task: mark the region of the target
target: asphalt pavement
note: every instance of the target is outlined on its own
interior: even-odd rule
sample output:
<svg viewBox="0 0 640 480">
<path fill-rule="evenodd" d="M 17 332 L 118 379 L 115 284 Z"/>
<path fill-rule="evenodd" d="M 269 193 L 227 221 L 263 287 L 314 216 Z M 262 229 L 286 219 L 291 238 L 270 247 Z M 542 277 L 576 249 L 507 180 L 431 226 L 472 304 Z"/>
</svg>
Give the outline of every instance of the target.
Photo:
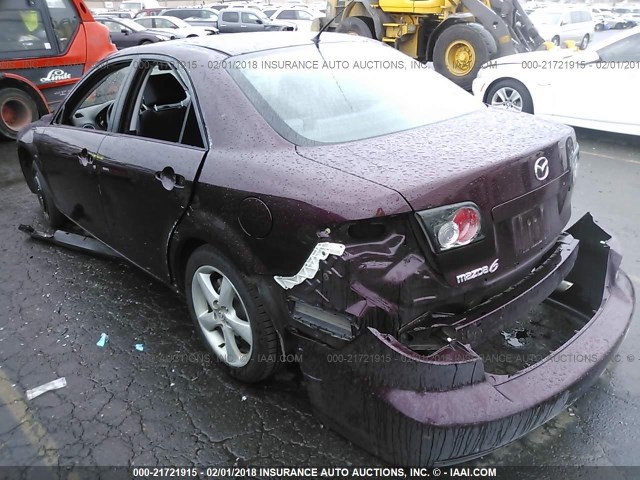
<svg viewBox="0 0 640 480">
<path fill-rule="evenodd" d="M 0 457 L 0 465 L 335 465 L 375 465 L 381 463 L 321 424 L 313 416 L 295 365 L 282 371 L 276 379 L 264 385 L 246 386 L 227 377 L 197 340 L 182 299 L 141 272 L 123 262 L 103 259 L 34 241 L 17 230 L 20 224 L 44 225 L 38 204 L 21 177 L 13 142 L 0 142 Z M 578 402 L 545 425 L 512 444 L 473 462 L 477 465 L 640 465 L 636 440 L 640 427 L 640 328 L 638 313 L 616 359 L 594 386 Z M 615 233 L 624 250 L 623 266 L 637 287 L 640 283 L 640 252 L 637 247 L 640 234 L 640 138 L 581 130 L 577 132 L 582 152 L 578 183 L 573 199 L 575 219 L 589 210 L 605 229 Z M 67 386 L 27 401 L 26 391 L 60 377 L 66 377 Z M 110 336 L 104 348 L 96 345 L 103 332 Z M 134 346 L 144 344 L 143 352 Z"/>
</svg>

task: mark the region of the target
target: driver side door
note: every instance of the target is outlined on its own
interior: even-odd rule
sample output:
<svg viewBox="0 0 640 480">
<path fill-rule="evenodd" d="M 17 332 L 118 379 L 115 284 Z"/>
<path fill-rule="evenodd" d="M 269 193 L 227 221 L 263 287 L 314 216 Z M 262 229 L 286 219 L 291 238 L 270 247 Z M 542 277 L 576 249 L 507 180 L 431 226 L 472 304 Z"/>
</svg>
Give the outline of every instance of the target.
<svg viewBox="0 0 640 480">
<path fill-rule="evenodd" d="M 108 230 L 98 185 L 97 152 L 105 137 L 109 122 L 109 113 L 123 90 L 131 73 L 131 61 L 110 64 L 96 70 L 78 86 L 60 109 L 52 125 L 43 128 L 38 167 L 42 173 L 56 205 L 61 212 L 97 238 L 104 241 L 108 241 Z"/>
</svg>

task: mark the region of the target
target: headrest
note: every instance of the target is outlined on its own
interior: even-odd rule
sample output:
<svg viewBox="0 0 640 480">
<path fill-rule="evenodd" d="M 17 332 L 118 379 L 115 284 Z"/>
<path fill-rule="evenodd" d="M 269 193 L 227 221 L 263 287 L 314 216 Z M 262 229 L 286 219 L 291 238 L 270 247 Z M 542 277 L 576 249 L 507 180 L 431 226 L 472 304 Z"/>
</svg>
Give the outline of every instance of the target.
<svg viewBox="0 0 640 480">
<path fill-rule="evenodd" d="M 172 73 L 163 73 L 161 74 L 151 75 L 148 79 L 145 89 L 144 96 L 144 102 L 148 107 L 152 107 L 162 105 L 179 103 L 187 98 L 184 88 Z"/>
</svg>

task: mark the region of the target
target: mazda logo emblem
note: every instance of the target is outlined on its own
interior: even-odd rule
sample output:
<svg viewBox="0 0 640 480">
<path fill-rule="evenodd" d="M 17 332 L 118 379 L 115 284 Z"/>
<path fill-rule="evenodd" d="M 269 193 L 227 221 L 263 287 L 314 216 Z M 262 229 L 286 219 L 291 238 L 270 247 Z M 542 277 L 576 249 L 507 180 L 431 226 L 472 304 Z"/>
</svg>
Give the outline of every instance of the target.
<svg viewBox="0 0 640 480">
<path fill-rule="evenodd" d="M 534 173 L 536 177 L 539 181 L 543 181 L 548 177 L 549 173 L 549 163 L 547 157 L 540 157 L 535 161 L 534 166 Z"/>
</svg>

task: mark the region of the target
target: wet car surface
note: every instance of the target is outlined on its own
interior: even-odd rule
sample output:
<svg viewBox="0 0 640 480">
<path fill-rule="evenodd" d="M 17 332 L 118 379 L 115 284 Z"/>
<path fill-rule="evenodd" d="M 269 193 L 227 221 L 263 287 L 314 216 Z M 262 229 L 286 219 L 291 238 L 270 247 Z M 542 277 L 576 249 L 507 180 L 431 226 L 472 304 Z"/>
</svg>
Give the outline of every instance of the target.
<svg viewBox="0 0 640 480">
<path fill-rule="evenodd" d="M 215 366 L 216 361 L 197 342 L 182 299 L 126 263 L 111 261 L 28 240 L 16 228 L 23 222 L 45 229 L 39 206 L 24 183 L 13 143 L 0 143 L 0 174 L 3 202 L 0 211 L 0 236 L 3 256 L 0 329 L 0 443 L 1 465 L 128 465 L 216 464 L 221 465 L 376 465 L 378 461 L 327 428 L 321 428 L 295 375 L 257 388 L 234 381 Z M 640 426 L 639 329 L 635 321 L 619 354 L 596 384 L 568 410 L 516 442 L 464 466 L 529 465 L 637 465 L 635 434 Z M 636 185 L 640 179 L 640 144 L 623 145 L 628 137 L 604 136 L 596 132 L 579 132 L 578 139 L 582 147 L 581 170 L 574 197 L 574 218 L 589 210 L 620 237 L 626 257 L 623 264 L 636 284 L 640 279 L 640 258 L 635 248 L 637 210 L 621 211 L 617 206 L 638 201 Z M 69 386 L 27 402 L 23 392 L 60 376 L 66 376 Z M 111 335 L 106 349 L 94 345 L 103 331 Z M 540 470 L 526 470 L 519 478 L 541 478 Z M 584 471 L 564 471 L 565 478 L 585 478 Z M 215 403 L 223 405 L 225 416 L 210 415 Z M 144 342 L 145 352 L 135 352 L 134 343 Z M 619 472 L 618 478 L 633 478 L 633 472 Z"/>
<path fill-rule="evenodd" d="M 568 218 L 578 150 L 572 130 L 521 116 L 487 111 L 459 102 L 456 121 L 440 118 L 440 125 L 487 133 L 502 138 L 492 156 L 475 158 L 483 163 L 452 162 L 461 145 L 435 155 L 454 163 L 448 174 L 420 173 L 418 162 L 403 159 L 406 172 L 367 157 L 359 177 L 349 170 L 354 163 L 338 163 L 331 187 L 344 199 L 346 188 L 359 195 L 359 204 L 336 204 L 313 191 L 289 223 L 300 224 L 298 241 L 290 243 L 270 222 L 287 217 L 287 203 L 299 201 L 295 180 L 276 199 L 267 181 L 282 167 L 241 154 L 232 166 L 266 173 L 253 189 L 247 179 L 234 180 L 223 141 L 205 160 L 193 201 L 188 200 L 205 140 L 184 135 L 198 128 L 176 131 L 156 127 L 165 137 L 183 142 L 164 151 L 168 158 L 188 150 L 190 156 L 178 174 L 175 163 L 161 169 L 152 162 L 126 164 L 149 142 L 139 138 L 118 142 L 116 136 L 40 124 L 22 136 L 20 155 L 26 179 L 43 200 L 50 221 L 60 220 L 52 200 L 66 215 L 156 277 L 180 287 L 183 277 L 191 313 L 207 344 L 236 377 L 254 382 L 270 375 L 276 366 L 258 360 L 261 355 L 271 358 L 281 346 L 302 356 L 302 368 L 314 407 L 327 423 L 383 458 L 400 463 L 444 463 L 469 459 L 503 445 L 559 413 L 595 380 L 617 348 L 627 328 L 633 302 L 631 283 L 618 269 L 620 258 L 608 234 L 586 217 L 556 240 Z M 598 360 L 592 365 L 559 366 L 545 360 L 509 379 L 486 375 L 479 356 L 469 348 L 508 323 L 505 318 L 523 312 L 552 293 L 566 277 L 571 293 L 549 298 L 583 312 L 585 326 L 565 351 L 591 347 Z M 283 138 L 301 137 L 296 157 L 284 144 L 275 146 L 280 158 L 299 164 L 305 181 L 338 153 L 321 143 L 355 140 L 351 153 L 381 151 L 380 139 L 343 138 L 344 129 L 329 130 L 296 118 L 277 111 L 276 120 L 284 118 L 286 125 L 269 123 Z M 169 74 L 166 62 L 157 60 L 145 81 L 137 129 L 140 138 L 148 117 L 155 122 L 183 107 L 184 125 L 192 121 L 197 92 L 180 88 L 179 75 Z M 105 128 L 130 106 L 116 97 L 109 105 L 83 106 L 92 85 L 84 83 L 66 111 L 74 120 L 108 118 Z M 81 184 L 88 194 L 60 190 L 79 167 L 98 172 L 108 222 L 103 222 L 88 179 Z M 159 185 L 171 193 L 160 206 L 166 217 L 140 221 L 151 205 L 137 193 Z M 337 372 L 329 354 L 336 350 L 348 355 L 380 356 L 389 366 L 355 363 Z M 234 209 L 226 207 L 213 216 L 199 205 L 226 205 L 239 203 L 238 223 L 248 239 L 215 224 L 232 225 Z M 430 126 L 389 137 L 388 148 L 404 145 L 411 139 L 429 137 Z M 407 446 L 386 444 L 389 440 L 369 419 L 389 423 L 380 429 L 407 431 Z M 173 81 L 181 95 L 163 99 L 164 91 L 145 88 Z M 465 402 L 490 404 L 484 410 L 465 412 L 461 407 Z M 340 387 L 354 383 L 366 395 L 359 405 L 353 391 Z M 459 408 L 445 413 L 443 404 L 430 414 L 426 406 L 452 402 Z M 345 411 L 329 413 L 337 394 Z M 118 72 L 119 56 L 101 70 Z M 218 249 L 201 244 L 210 231 Z M 223 90 L 239 99 L 231 83 L 221 82 Z M 149 182 L 138 166 L 157 171 Z M 46 156 L 70 163 L 66 172 Z M 205 125 L 218 129 L 205 107 Z M 259 141 L 280 141 L 267 130 Z M 364 165 L 371 161 L 378 174 L 372 177 Z M 233 249 L 252 254 L 248 259 L 233 255 Z M 494 191 L 482 187 L 501 178 Z M 74 151 L 86 143 L 80 136 L 97 146 Z M 225 257 L 240 263 L 238 274 Z M 457 442 L 459 435 L 471 437 L 469 442 Z M 425 437 L 433 451 L 422 450 Z M 275 283 L 292 293 L 285 296 Z M 529 136 L 517 137 L 519 128 Z M 564 382 L 547 381 L 565 376 Z M 216 170 L 207 169 L 213 159 Z"/>
</svg>

